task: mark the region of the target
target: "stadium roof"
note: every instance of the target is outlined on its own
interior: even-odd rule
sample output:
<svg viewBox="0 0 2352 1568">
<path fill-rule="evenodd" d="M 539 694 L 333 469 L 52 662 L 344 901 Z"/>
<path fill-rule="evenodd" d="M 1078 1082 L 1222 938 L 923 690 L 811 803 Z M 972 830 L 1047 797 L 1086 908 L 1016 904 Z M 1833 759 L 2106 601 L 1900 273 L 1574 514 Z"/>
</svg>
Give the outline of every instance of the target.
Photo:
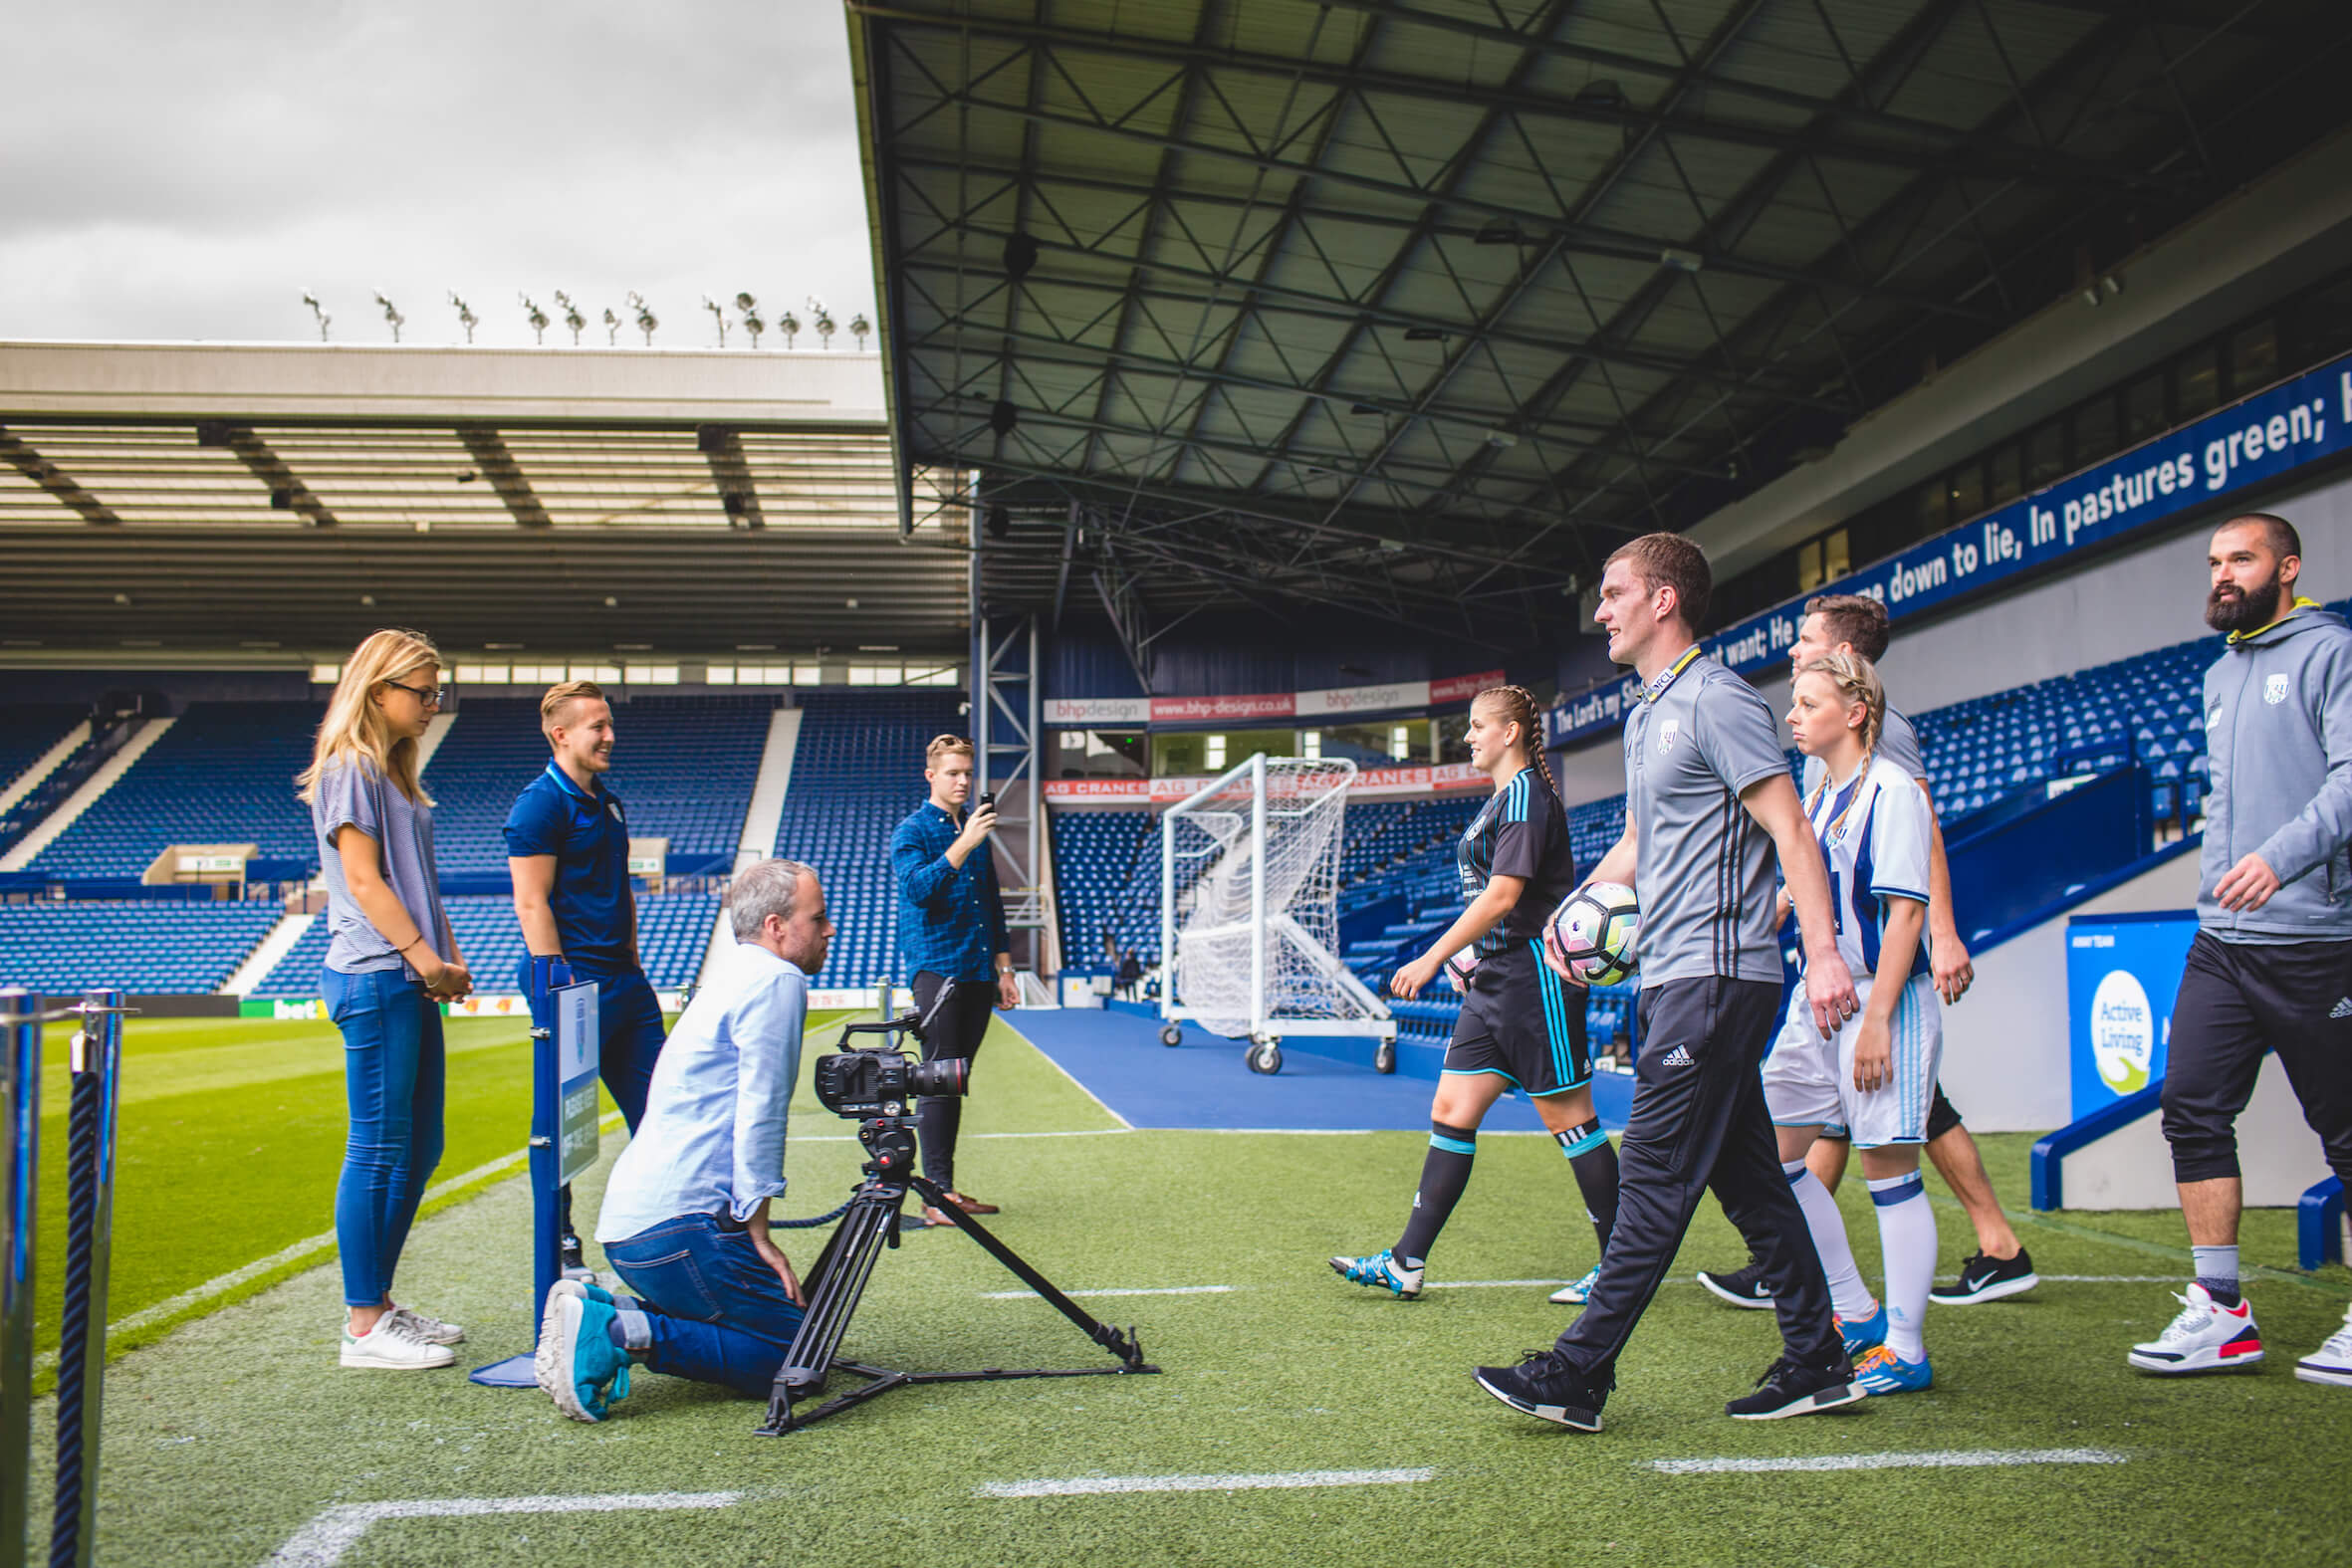
<svg viewBox="0 0 2352 1568">
<path fill-rule="evenodd" d="M 1519 644 L 1543 637 L 1568 588 L 1629 534 L 1690 524 L 1834 444 L 1851 422 L 2347 117 L 2339 83 L 2352 7 L 2328 0 L 849 0 L 893 418 L 906 465 L 971 467 L 1010 537 L 984 546 L 982 597 L 991 608 L 1104 606 L 1126 635 L 1206 603 L 1331 602 L 1432 631 Z M 906 518 L 918 535 L 938 512 L 915 502 Z"/>
<path fill-rule="evenodd" d="M 373 624 L 413 622 L 454 651 L 504 643 L 569 655 L 630 646 L 660 655 L 722 653 L 749 642 L 795 652 L 890 643 L 911 652 L 961 652 L 969 610 L 969 561 L 958 513 L 942 533 L 902 544 L 874 354 L 575 348 L 517 349 L 320 345 L 0 343 L 0 648 L 341 650 Z"/>
</svg>

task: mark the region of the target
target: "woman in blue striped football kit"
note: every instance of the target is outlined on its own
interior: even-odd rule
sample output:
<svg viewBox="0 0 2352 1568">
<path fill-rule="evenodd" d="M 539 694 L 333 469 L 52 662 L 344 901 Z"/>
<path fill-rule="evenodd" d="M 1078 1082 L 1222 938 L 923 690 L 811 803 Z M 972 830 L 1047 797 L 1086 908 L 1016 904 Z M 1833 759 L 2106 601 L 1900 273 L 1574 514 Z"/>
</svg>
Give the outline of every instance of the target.
<svg viewBox="0 0 2352 1568">
<path fill-rule="evenodd" d="M 1431 1143 L 1406 1229 L 1393 1247 L 1365 1257 L 1332 1257 L 1329 1264 L 1346 1279 L 1409 1299 L 1420 1294 L 1426 1255 L 1468 1183 L 1479 1123 L 1507 1088 L 1527 1093 L 1569 1161 L 1602 1249 L 1606 1248 L 1617 1209 L 1618 1157 L 1592 1110 L 1583 988 L 1566 985 L 1540 962 L 1536 948 L 1547 915 L 1578 883 L 1563 810 L 1543 757 L 1533 698 L 1525 688 L 1507 685 L 1482 692 L 1473 702 L 1468 731 L 1473 765 L 1492 779 L 1495 792 L 1457 843 L 1458 867 L 1468 907 L 1425 954 L 1396 972 L 1389 989 L 1402 999 L 1416 998 L 1446 965 L 1467 994 L 1432 1105 Z M 1554 1302 L 1581 1303 L 1592 1274 L 1553 1295 Z"/>
</svg>

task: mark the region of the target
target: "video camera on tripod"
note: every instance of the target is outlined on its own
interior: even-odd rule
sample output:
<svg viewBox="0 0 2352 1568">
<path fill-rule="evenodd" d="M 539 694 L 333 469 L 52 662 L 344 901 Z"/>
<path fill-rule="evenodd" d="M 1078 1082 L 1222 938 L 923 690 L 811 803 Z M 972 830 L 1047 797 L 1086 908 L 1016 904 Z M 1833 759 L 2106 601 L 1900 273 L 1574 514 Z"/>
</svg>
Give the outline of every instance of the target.
<svg viewBox="0 0 2352 1568">
<path fill-rule="evenodd" d="M 846 1024 L 837 1040 L 835 1051 L 817 1058 L 812 1068 L 813 1087 L 822 1104 L 841 1117 L 862 1121 L 857 1136 L 871 1157 L 864 1169 L 869 1176 L 885 1180 L 901 1178 L 915 1169 L 916 1143 L 914 1131 L 907 1123 L 912 1099 L 923 1096 L 961 1096 L 968 1093 L 969 1060 L 960 1057 L 923 1061 L 898 1047 L 897 1038 L 910 1034 L 918 1043 L 924 1038 L 919 1016 L 910 1011 L 891 1021 Z M 888 1042 L 866 1047 L 851 1046 L 851 1035 L 882 1034 Z"/>
<path fill-rule="evenodd" d="M 860 1183 L 806 1280 L 807 1313 L 775 1378 L 763 1435 L 781 1436 L 897 1387 L 923 1383 L 1152 1373 L 1131 1327 L 1124 1333 L 1091 1317 L 970 1215 L 960 1215 L 954 1225 L 1118 1361 L 1118 1366 L 1070 1370 L 1011 1370 L 935 1373 L 896 1372 L 836 1358 L 836 1349 L 882 1248 L 899 1245 L 901 1208 L 910 1189 L 935 1208 L 949 1204 L 945 1191 L 916 1171 L 918 1144 L 911 1117 L 915 1098 L 967 1094 L 969 1061 L 961 1058 L 921 1060 L 900 1047 L 901 1038 L 923 1039 L 922 1020 L 910 1011 L 893 1020 L 844 1025 L 833 1051 L 815 1059 L 812 1085 L 824 1107 L 859 1124 L 857 1138 L 868 1154 Z M 802 1415 L 794 1403 L 816 1395 L 835 1368 L 869 1380 Z M 881 1035 L 882 1043 L 862 1047 L 849 1043 L 856 1035 Z"/>
</svg>

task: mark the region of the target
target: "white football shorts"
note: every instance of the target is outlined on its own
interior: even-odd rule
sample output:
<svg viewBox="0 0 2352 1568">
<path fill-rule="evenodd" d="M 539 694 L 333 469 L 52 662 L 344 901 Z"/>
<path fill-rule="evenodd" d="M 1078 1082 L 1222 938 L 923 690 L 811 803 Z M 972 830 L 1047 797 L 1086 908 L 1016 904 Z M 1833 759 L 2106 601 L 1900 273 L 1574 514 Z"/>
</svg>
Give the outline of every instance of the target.
<svg viewBox="0 0 2352 1568">
<path fill-rule="evenodd" d="M 1857 1148 L 1924 1143 L 1942 1051 L 1941 1007 L 1930 975 L 1912 975 L 1890 1020 L 1891 1078 L 1876 1090 L 1857 1090 L 1853 1076 L 1854 1055 L 1859 1036 L 1858 1020 L 1848 1022 L 1833 1039 L 1821 1038 L 1800 984 L 1792 991 L 1788 1013 L 1761 1072 L 1767 1110 L 1775 1126 L 1844 1126 Z M 1857 994 L 1865 1009 L 1875 981 L 1868 976 L 1857 979 Z"/>
</svg>

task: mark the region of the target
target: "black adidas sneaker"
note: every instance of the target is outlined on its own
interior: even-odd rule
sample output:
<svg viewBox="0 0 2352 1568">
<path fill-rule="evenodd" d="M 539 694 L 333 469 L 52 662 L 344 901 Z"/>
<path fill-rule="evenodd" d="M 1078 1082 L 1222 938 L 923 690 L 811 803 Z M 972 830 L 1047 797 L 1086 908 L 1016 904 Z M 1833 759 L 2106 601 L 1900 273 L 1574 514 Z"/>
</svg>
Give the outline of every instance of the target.
<svg viewBox="0 0 2352 1568">
<path fill-rule="evenodd" d="M 1783 1357 L 1775 1361 L 1758 1381 L 1756 1391 L 1726 1404 L 1726 1414 L 1740 1420 L 1769 1420 L 1815 1413 L 1859 1402 L 1867 1396 L 1856 1380 L 1851 1362 L 1841 1357 L 1837 1364 L 1808 1368 Z"/>
</svg>

